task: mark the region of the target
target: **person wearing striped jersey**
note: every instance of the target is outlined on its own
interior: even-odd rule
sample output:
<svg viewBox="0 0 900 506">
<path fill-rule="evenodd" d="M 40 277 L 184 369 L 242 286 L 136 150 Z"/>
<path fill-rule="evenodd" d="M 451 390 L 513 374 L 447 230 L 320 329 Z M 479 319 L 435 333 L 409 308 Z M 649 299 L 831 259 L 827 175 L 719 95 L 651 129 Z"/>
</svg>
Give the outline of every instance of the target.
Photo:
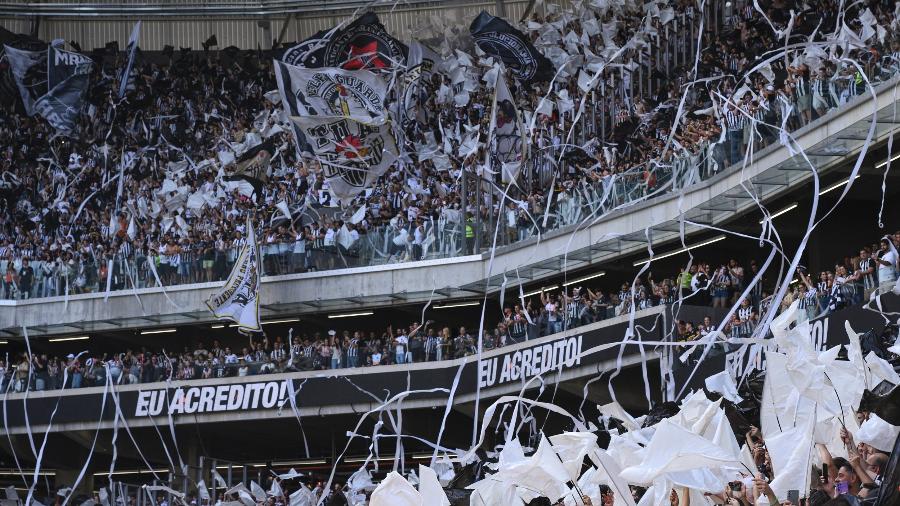
<svg viewBox="0 0 900 506">
<path fill-rule="evenodd" d="M 741 300 L 741 302 L 736 314 L 739 323 L 740 329 L 739 333 L 741 338 L 751 335 L 753 328 L 753 315 L 754 311 L 749 299 L 745 298 Z"/>
<path fill-rule="evenodd" d="M 788 67 L 789 79 L 795 100 L 797 110 L 801 125 L 804 125 L 810 122 L 812 118 L 812 99 L 809 67 L 805 64 L 802 64 L 797 67 Z"/>
<path fill-rule="evenodd" d="M 360 332 L 356 331 L 351 339 L 347 343 L 346 349 L 347 359 L 347 366 L 351 368 L 359 367 L 359 356 L 360 336 Z"/>
<path fill-rule="evenodd" d="M 799 287 L 799 293 L 798 297 L 799 303 L 799 308 L 804 312 L 808 319 L 812 319 L 816 317 L 819 309 L 818 296 L 818 291 L 817 287 L 813 285 L 808 275 L 802 269 L 798 269 L 797 274 L 802 283 Z"/>
<path fill-rule="evenodd" d="M 826 67 L 822 65 L 811 79 L 812 106 L 818 117 L 824 116 L 832 106 L 830 99 L 831 91 L 831 82 Z"/>
<path fill-rule="evenodd" d="M 579 314 L 580 316 L 581 302 L 580 286 L 579 288 L 573 288 L 572 295 L 568 295 L 565 290 L 561 291 L 561 302 L 563 303 L 564 311 L 563 313 L 564 331 L 580 325 Z"/>
<path fill-rule="evenodd" d="M 509 311 L 505 318 L 505 322 L 509 331 L 509 336 L 513 343 L 517 343 L 527 340 L 527 320 L 522 311 L 521 306 L 515 304 L 515 309 Z"/>
<path fill-rule="evenodd" d="M 728 164 L 731 165 L 738 163 L 741 159 L 741 153 L 743 144 L 744 116 L 742 112 L 736 104 L 728 102 L 724 115 L 727 131 L 726 141 L 728 146 Z"/>
</svg>

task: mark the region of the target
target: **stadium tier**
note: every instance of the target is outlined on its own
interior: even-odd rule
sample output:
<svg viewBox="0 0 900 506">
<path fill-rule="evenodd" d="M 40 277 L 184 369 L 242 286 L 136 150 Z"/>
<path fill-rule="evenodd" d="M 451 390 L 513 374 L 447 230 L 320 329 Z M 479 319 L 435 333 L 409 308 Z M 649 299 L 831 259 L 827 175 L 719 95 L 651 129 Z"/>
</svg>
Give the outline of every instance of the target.
<svg viewBox="0 0 900 506">
<path fill-rule="evenodd" d="M 885 1 L 679 0 L 324 2 L 8 3 L 0 5 L 0 480 L 4 504 L 374 506 L 469 505 L 792 506 L 900 504 L 900 229 L 894 136 L 900 120 L 900 6 Z"/>
</svg>

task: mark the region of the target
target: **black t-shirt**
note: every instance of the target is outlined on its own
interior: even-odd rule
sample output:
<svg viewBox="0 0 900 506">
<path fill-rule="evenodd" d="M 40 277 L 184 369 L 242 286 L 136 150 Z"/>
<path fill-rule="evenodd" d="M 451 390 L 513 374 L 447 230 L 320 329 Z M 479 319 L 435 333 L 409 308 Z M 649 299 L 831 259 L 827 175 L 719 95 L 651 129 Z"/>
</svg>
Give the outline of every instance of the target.
<svg viewBox="0 0 900 506">
<path fill-rule="evenodd" d="M 20 269 L 19 276 L 19 281 L 22 286 L 30 287 L 33 281 L 34 273 L 32 266 L 24 266 Z"/>
</svg>

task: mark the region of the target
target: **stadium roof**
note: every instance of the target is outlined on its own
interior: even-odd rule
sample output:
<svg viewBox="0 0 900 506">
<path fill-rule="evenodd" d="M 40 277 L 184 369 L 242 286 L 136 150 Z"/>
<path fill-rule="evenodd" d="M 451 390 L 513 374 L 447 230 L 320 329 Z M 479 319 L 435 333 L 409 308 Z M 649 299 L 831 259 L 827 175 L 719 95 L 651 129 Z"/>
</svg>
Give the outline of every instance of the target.
<svg viewBox="0 0 900 506">
<path fill-rule="evenodd" d="M 135 3 L 117 2 L 40 2 L 10 1 L 0 2 L 0 16 L 27 16 L 101 17 L 118 16 L 141 18 L 180 16 L 260 16 L 302 14 L 318 15 L 328 13 L 348 12 L 363 8 L 386 8 L 419 9 L 434 6 L 485 4 L 471 0 L 455 0 L 443 1 L 427 0 L 411 1 L 403 0 L 379 1 L 375 2 L 358 0 L 261 0 L 245 2 L 236 2 L 224 0 L 202 2 L 192 1 Z"/>
</svg>

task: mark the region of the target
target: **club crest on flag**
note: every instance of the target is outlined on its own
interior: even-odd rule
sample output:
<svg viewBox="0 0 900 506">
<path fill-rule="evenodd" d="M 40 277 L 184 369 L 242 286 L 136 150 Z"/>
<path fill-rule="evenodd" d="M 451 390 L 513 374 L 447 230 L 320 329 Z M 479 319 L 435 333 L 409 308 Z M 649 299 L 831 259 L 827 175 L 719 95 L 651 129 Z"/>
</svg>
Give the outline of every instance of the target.
<svg viewBox="0 0 900 506">
<path fill-rule="evenodd" d="M 349 70 L 367 69 L 372 70 L 387 70 L 395 68 L 406 61 L 408 47 L 400 41 L 390 35 L 374 13 L 367 12 L 343 28 L 330 31 L 321 31 L 285 51 L 279 60 L 290 64 L 308 68 L 337 67 Z"/>
<path fill-rule="evenodd" d="M 486 53 L 508 55 L 513 58 L 515 62 L 508 62 L 505 57 L 504 62 L 509 64 L 510 70 L 521 80 L 528 81 L 532 79 L 537 71 L 537 62 L 523 41 L 518 37 L 512 34 L 493 31 L 479 34 L 474 36 L 475 41 Z"/>
<path fill-rule="evenodd" d="M 242 249 L 228 278 L 222 288 L 216 293 L 212 294 L 206 302 L 207 307 L 217 318 L 231 320 L 237 324 L 240 332 L 256 332 L 261 330 L 259 314 L 259 292 L 260 284 L 259 261 L 259 252 L 255 233 L 251 222 L 248 217 L 247 224 L 247 241 Z"/>
<path fill-rule="evenodd" d="M 401 62 L 405 60 L 408 49 L 400 41 L 389 35 L 374 13 L 367 13 L 353 23 L 344 31 L 336 35 L 326 47 L 324 57 L 324 66 L 333 67 L 339 66 L 343 68 L 352 70 L 365 69 L 384 69 L 394 67 L 396 62 Z"/>
<path fill-rule="evenodd" d="M 436 92 L 435 88 L 430 78 L 434 68 L 434 62 L 431 60 L 422 60 L 419 64 L 411 68 L 405 73 L 403 78 L 404 82 L 403 96 L 401 101 L 402 125 L 405 128 L 418 120 L 424 122 L 424 118 L 417 118 L 422 109 L 420 102 L 423 97 L 427 97 Z"/>
<path fill-rule="evenodd" d="M 380 136 L 380 129 L 361 123 L 344 119 L 306 129 L 308 137 L 315 140 L 316 150 L 322 160 L 327 179 L 339 178 L 351 186 L 362 188 L 366 182 L 366 175 L 370 166 L 377 166 L 382 163 L 384 156 L 384 141 Z"/>
<path fill-rule="evenodd" d="M 482 11 L 480 15 L 473 21 L 470 27 L 470 33 L 479 48 L 489 55 L 501 59 L 505 66 L 509 68 L 516 78 L 523 82 L 542 81 L 549 80 L 555 73 L 551 62 L 537 50 L 527 37 L 504 20 Z"/>
<path fill-rule="evenodd" d="M 306 117 L 292 117 L 293 122 L 300 127 L 304 135 L 310 142 L 316 156 L 322 165 L 325 176 L 333 193 L 340 199 L 348 199 L 368 187 L 396 160 L 397 150 L 389 124 L 373 125 L 344 118 Z"/>
</svg>

